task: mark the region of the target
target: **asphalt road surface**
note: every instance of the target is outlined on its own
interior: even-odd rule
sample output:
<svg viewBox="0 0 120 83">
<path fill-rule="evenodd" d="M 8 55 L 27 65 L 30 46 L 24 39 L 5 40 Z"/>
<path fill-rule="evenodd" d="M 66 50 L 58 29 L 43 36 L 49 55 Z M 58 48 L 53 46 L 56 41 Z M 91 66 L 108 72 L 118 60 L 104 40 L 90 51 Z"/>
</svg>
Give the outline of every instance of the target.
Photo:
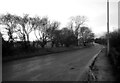
<svg viewBox="0 0 120 83">
<path fill-rule="evenodd" d="M 86 66 L 88 65 L 90 60 L 104 47 L 100 45 L 96 45 L 91 47 L 81 49 L 79 50 L 72 51 L 59 53 L 51 54 L 44 56 L 30 58 L 19 60 L 13 61 L 8 63 L 4 63 L 2 66 L 2 77 L 3 81 L 36 81 L 76 81 L 81 75 L 83 71 L 85 71 Z"/>
</svg>

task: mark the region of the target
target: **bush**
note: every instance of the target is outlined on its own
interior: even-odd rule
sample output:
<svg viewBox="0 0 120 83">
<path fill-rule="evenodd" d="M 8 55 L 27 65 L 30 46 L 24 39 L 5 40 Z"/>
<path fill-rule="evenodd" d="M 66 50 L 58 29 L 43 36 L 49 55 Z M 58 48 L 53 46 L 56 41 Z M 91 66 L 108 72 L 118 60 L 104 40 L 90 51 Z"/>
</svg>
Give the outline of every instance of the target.
<svg viewBox="0 0 120 83">
<path fill-rule="evenodd" d="M 118 51 L 118 49 L 120 46 L 120 29 L 117 31 L 113 31 L 115 32 L 110 33 L 110 46 L 116 48 Z"/>
<path fill-rule="evenodd" d="M 95 41 L 95 43 L 100 43 L 98 44 L 106 45 L 107 43 L 107 42 L 106 38 L 96 38 Z"/>
<path fill-rule="evenodd" d="M 114 67 L 116 74 L 119 75 L 120 73 L 120 29 L 117 31 L 111 32 L 110 35 L 110 39 L 109 37 L 110 41 L 110 51 L 109 56 L 112 63 Z M 120 78 L 118 75 L 117 79 L 119 79 Z"/>
<path fill-rule="evenodd" d="M 13 49 L 12 51 L 13 46 L 12 48 L 13 43 L 12 42 L 4 41 L 3 37 L 2 39 L 2 56 L 4 57 L 5 56 L 9 56 L 13 54 Z"/>
</svg>

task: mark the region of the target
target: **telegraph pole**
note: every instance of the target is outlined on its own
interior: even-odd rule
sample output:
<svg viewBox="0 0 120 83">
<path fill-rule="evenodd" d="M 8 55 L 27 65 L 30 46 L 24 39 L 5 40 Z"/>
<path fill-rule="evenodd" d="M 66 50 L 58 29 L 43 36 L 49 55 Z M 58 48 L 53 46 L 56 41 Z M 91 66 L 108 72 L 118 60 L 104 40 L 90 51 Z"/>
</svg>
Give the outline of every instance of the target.
<svg viewBox="0 0 120 83">
<path fill-rule="evenodd" d="M 110 48 L 109 41 L 109 0 L 107 0 L 107 56 L 108 56 Z"/>
<path fill-rule="evenodd" d="M 118 3 L 118 31 L 120 28 L 120 0 Z"/>
</svg>

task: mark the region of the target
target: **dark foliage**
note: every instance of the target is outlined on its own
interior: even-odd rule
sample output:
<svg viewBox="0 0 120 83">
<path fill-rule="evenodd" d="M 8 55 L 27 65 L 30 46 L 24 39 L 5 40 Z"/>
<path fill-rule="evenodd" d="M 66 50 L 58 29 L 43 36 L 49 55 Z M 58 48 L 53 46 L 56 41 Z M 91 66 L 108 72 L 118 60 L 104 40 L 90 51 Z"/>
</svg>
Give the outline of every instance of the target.
<svg viewBox="0 0 120 83">
<path fill-rule="evenodd" d="M 119 46 L 120 48 L 120 29 L 117 31 L 113 31 L 115 32 L 110 33 L 110 39 L 109 37 L 110 41 L 110 46 L 115 48 L 119 51 L 120 51 Z"/>
<path fill-rule="evenodd" d="M 106 38 L 96 38 L 95 41 L 95 43 L 100 43 L 98 44 L 106 45 L 107 43 Z"/>
<path fill-rule="evenodd" d="M 110 35 L 110 39 L 109 37 L 110 41 L 110 51 L 109 56 L 111 61 L 113 65 L 117 76 L 117 80 L 119 80 L 120 78 L 120 29 L 117 31 L 111 32 Z"/>
<path fill-rule="evenodd" d="M 68 46 L 73 45 L 77 46 L 77 37 L 73 34 L 69 36 L 65 39 L 64 38 L 64 43 L 66 47 L 70 47 Z"/>
<path fill-rule="evenodd" d="M 7 55 L 12 55 L 13 53 L 12 49 L 11 51 L 12 47 L 12 42 L 6 41 L 2 38 L 2 55 L 4 58 L 5 55 L 9 56 Z"/>
</svg>

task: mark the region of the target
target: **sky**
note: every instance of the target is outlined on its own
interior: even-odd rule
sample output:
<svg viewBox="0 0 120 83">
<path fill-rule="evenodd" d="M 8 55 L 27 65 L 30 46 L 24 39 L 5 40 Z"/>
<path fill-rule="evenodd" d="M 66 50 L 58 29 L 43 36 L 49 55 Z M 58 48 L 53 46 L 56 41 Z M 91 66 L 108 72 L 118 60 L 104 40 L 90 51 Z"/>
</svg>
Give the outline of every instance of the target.
<svg viewBox="0 0 120 83">
<path fill-rule="evenodd" d="M 63 27 L 67 26 L 68 22 L 70 21 L 70 17 L 73 16 L 78 16 L 76 15 L 85 16 L 89 19 L 88 20 L 86 23 L 92 30 L 95 34 L 97 38 L 98 37 L 104 34 L 107 30 L 107 0 L 0 0 L 0 14 L 4 14 L 9 13 L 18 15 L 23 16 L 23 14 L 29 14 L 31 16 L 39 16 L 41 17 L 46 16 L 52 21 L 57 21 L 61 22 L 61 26 L 59 27 Z M 120 0 L 109 0 L 110 2 L 110 31 L 112 31 L 118 28 L 118 1 L 120 1 Z M 34 38 L 31 32 L 31 34 L 30 39 L 34 39 Z"/>
<path fill-rule="evenodd" d="M 118 27 L 120 27 L 120 0 L 118 3 Z"/>
</svg>

